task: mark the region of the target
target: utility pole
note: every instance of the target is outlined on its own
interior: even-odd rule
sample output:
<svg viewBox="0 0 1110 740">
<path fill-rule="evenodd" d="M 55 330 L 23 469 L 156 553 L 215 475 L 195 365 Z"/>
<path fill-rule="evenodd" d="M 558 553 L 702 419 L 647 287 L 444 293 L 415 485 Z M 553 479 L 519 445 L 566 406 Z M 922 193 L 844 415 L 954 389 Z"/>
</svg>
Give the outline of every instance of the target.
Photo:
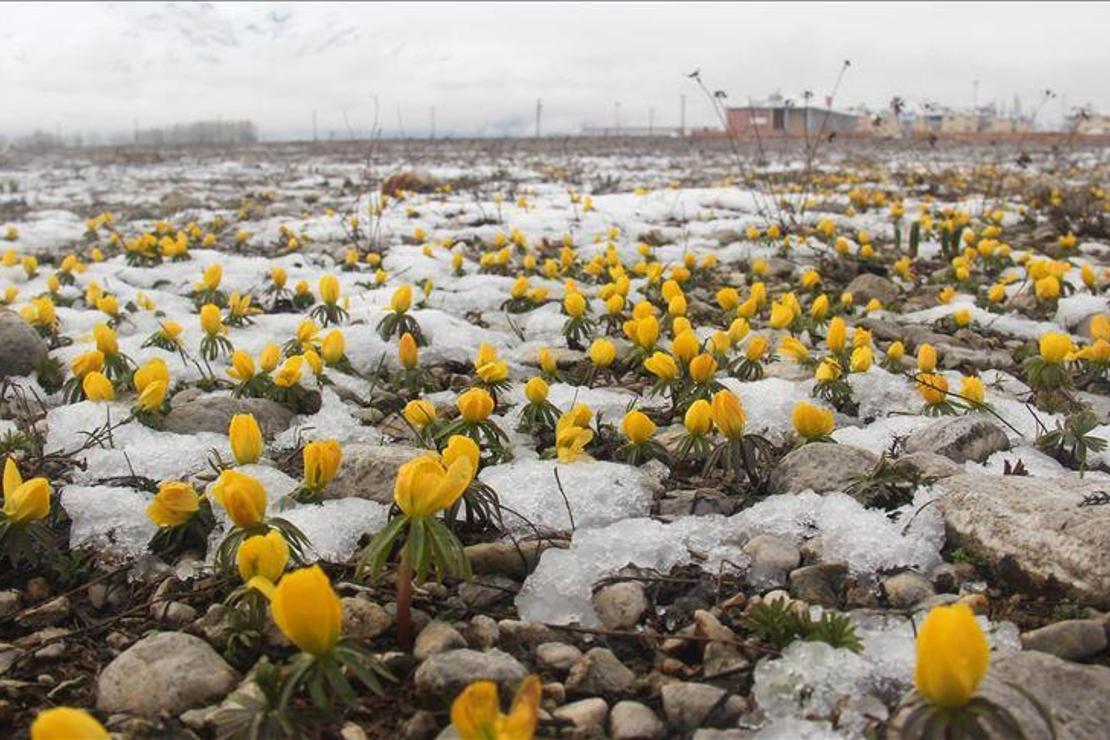
<svg viewBox="0 0 1110 740">
<path fill-rule="evenodd" d="M 679 132 L 681 137 L 685 137 L 686 121 L 686 95 L 684 94 L 680 96 L 680 128 Z"/>
<path fill-rule="evenodd" d="M 535 137 L 540 139 L 541 133 L 541 122 L 543 105 L 541 100 L 543 99 L 537 98 L 536 102 L 535 119 Z"/>
</svg>

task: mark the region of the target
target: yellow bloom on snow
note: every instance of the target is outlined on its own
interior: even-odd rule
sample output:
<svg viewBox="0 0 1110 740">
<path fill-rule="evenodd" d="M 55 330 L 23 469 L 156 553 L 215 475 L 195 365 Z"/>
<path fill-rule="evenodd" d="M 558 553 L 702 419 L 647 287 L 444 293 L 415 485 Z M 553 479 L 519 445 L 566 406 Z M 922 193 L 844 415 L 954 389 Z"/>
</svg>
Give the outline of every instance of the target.
<svg viewBox="0 0 1110 740">
<path fill-rule="evenodd" d="M 397 288 L 393 294 L 390 301 L 390 306 L 391 310 L 398 314 L 402 314 L 409 310 L 412 300 L 412 287 L 408 284 L 404 284 Z"/>
<path fill-rule="evenodd" d="M 537 376 L 532 378 L 525 384 L 524 391 L 525 396 L 530 403 L 539 403 L 546 400 L 549 392 L 549 386 L 543 379 Z"/>
<path fill-rule="evenodd" d="M 168 389 L 168 385 L 166 381 L 160 380 L 152 380 L 141 391 L 136 405 L 138 409 L 142 411 L 153 412 L 160 409 Z"/>
<path fill-rule="evenodd" d="M 99 372 L 90 372 L 82 379 L 82 388 L 88 400 L 93 401 L 109 401 L 115 399 L 115 391 L 111 382 L 106 376 Z"/>
<path fill-rule="evenodd" d="M 452 506 L 468 487 L 477 470 L 470 456 L 457 451 L 450 465 L 445 464 L 444 456 L 433 454 L 423 455 L 401 466 L 398 472 L 394 488 L 394 500 L 405 515 L 411 518 L 427 517 Z"/>
<path fill-rule="evenodd" d="M 602 368 L 606 368 L 612 364 L 616 358 L 616 350 L 614 345 L 608 340 L 599 338 L 593 341 L 588 351 L 588 355 L 592 363 L 597 367 Z"/>
<path fill-rule="evenodd" d="M 255 417 L 251 413 L 234 415 L 230 421 L 228 433 L 232 452 L 237 462 L 241 465 L 256 463 L 261 456 L 263 445 L 262 433 Z"/>
<path fill-rule="evenodd" d="M 225 331 L 219 308 L 214 304 L 205 304 L 200 311 L 200 320 L 202 329 L 208 334 L 213 336 Z"/>
<path fill-rule="evenodd" d="M 14 459 L 9 456 L 6 461 L 3 476 L 3 489 L 4 499 L 2 511 L 9 521 L 17 523 L 40 520 L 49 513 L 50 505 L 51 488 L 47 479 L 41 476 L 24 482 Z"/>
<path fill-rule="evenodd" d="M 320 278 L 318 286 L 321 299 L 325 304 L 334 305 L 338 302 L 340 295 L 340 287 L 338 279 L 333 275 L 328 274 Z"/>
<path fill-rule="evenodd" d="M 168 385 L 170 378 L 170 373 L 163 359 L 155 358 L 145 364 L 134 373 L 133 380 L 136 388 L 140 394 L 153 382 L 160 381 Z"/>
<path fill-rule="evenodd" d="M 919 377 L 917 386 L 920 394 L 926 403 L 931 406 L 937 405 L 945 402 L 948 390 L 948 381 L 943 375 L 937 374 L 924 374 Z"/>
<path fill-rule="evenodd" d="M 464 420 L 472 423 L 485 421 L 494 409 L 494 401 L 489 392 L 481 388 L 472 388 L 458 397 L 456 404 Z"/>
<path fill-rule="evenodd" d="M 236 566 L 243 582 L 248 583 L 254 578 L 259 577 L 276 584 L 281 577 L 289 560 L 289 546 L 279 530 L 271 530 L 264 535 L 255 535 L 247 538 L 240 543 L 236 553 Z"/>
<path fill-rule="evenodd" d="M 148 516 L 158 527 L 169 527 L 178 526 L 188 521 L 199 509 L 199 498 L 192 486 L 186 482 L 176 481 L 165 481 L 160 483 L 158 491 L 146 510 Z"/>
<path fill-rule="evenodd" d="M 985 396 L 985 388 L 982 380 L 977 376 L 964 376 L 961 381 L 961 390 L 960 395 L 967 399 L 976 403 L 983 403 Z"/>
<path fill-rule="evenodd" d="M 342 448 L 336 440 L 312 441 L 303 448 L 304 477 L 306 486 L 315 490 L 324 488 L 333 480 L 337 473 L 342 459 Z"/>
<path fill-rule="evenodd" d="M 989 645 L 970 608 L 963 603 L 950 606 L 937 606 L 930 611 L 918 630 L 916 646 L 917 654 L 914 682 L 917 689 L 931 704 L 948 709 L 962 706 L 968 702 L 987 673 L 989 662 Z"/>
<path fill-rule="evenodd" d="M 1056 364 L 1065 360 L 1070 353 L 1074 351 L 1074 344 L 1068 335 L 1056 332 L 1049 332 L 1039 337 L 1039 349 L 1042 359 L 1049 363 Z"/>
<path fill-rule="evenodd" d="M 746 417 L 739 399 L 735 394 L 726 389 L 717 392 L 712 399 L 711 407 L 714 424 L 723 435 L 731 440 L 737 440 L 743 437 Z"/>
<path fill-rule="evenodd" d="M 260 482 L 250 476 L 232 469 L 223 470 L 212 487 L 212 494 L 224 508 L 235 525 L 241 528 L 249 528 L 261 524 L 265 515 L 267 503 L 266 491 Z"/>
<path fill-rule="evenodd" d="M 656 429 L 656 426 L 650 418 L 640 411 L 636 410 L 632 410 L 625 415 L 621 423 L 621 428 L 623 432 L 632 444 L 642 444 L 650 440 Z"/>
<path fill-rule="evenodd" d="M 496 683 L 489 681 L 477 681 L 466 687 L 452 703 L 450 721 L 462 740 L 531 740 L 538 724 L 538 708 L 543 686 L 536 675 L 529 675 L 521 684 L 514 699 L 510 712 L 506 715 L 501 713 Z"/>
<path fill-rule="evenodd" d="M 319 657 L 329 654 L 339 641 L 342 624 L 342 610 L 341 603 L 328 578 L 318 564 L 289 573 L 284 576 L 272 591 L 271 610 L 274 621 L 285 636 L 303 652 Z"/>
<path fill-rule="evenodd" d="M 918 371 L 925 373 L 930 373 L 935 370 L 937 361 L 937 354 L 935 348 L 931 345 L 926 343 L 919 346 L 916 357 L 917 361 Z"/>
<path fill-rule="evenodd" d="M 231 361 L 232 367 L 227 370 L 227 374 L 234 379 L 243 382 L 250 380 L 255 374 L 255 367 L 254 362 L 249 354 L 241 350 L 235 350 L 232 356 Z"/>
<path fill-rule="evenodd" d="M 691 404 L 684 416 L 684 425 L 687 431 L 693 435 L 705 435 L 709 430 L 712 423 L 712 408 L 709 402 L 704 399 L 698 399 Z"/>
<path fill-rule="evenodd" d="M 792 415 L 792 422 L 796 432 L 805 439 L 812 439 L 829 436 L 835 428 L 835 424 L 832 412 L 828 410 L 800 400 L 795 404 Z"/>
<path fill-rule="evenodd" d="M 426 426 L 436 420 L 437 414 L 435 406 L 429 401 L 422 399 L 415 399 L 407 403 L 403 410 L 403 414 L 408 423 L 418 430 L 422 430 Z"/>
</svg>

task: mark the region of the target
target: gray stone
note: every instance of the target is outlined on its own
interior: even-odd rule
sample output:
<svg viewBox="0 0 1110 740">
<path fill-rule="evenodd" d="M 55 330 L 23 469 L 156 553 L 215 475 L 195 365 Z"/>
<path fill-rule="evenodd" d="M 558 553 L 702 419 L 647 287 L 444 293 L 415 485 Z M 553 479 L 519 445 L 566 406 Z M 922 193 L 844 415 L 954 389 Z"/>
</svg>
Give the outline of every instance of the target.
<svg viewBox="0 0 1110 740">
<path fill-rule="evenodd" d="M 513 696 L 519 684 L 529 674 L 524 666 L 510 655 L 497 649 L 481 652 L 469 649 L 459 649 L 436 654 L 421 663 L 414 676 L 414 683 L 417 696 L 423 701 L 438 707 L 446 707 L 471 681 L 488 680 L 497 683 L 501 696 Z"/>
<path fill-rule="evenodd" d="M 968 415 L 942 419 L 912 433 L 906 440 L 905 448 L 908 453 L 929 452 L 944 456 L 957 463 L 963 463 L 968 461 L 983 462 L 995 452 L 1007 450 L 1010 446 L 1009 441 L 1004 431 L 995 423 L 985 418 Z"/>
<path fill-rule="evenodd" d="M 0 591 L 0 620 L 6 619 L 13 616 L 19 611 L 21 604 L 21 595 L 19 591 L 13 590 Z"/>
<path fill-rule="evenodd" d="M 152 717 L 164 712 L 175 715 L 225 695 L 235 687 L 239 676 L 208 644 L 199 638 L 182 632 L 156 632 L 140 640 L 114 659 L 100 674 L 97 684 L 97 708 L 102 711 L 137 714 Z"/>
<path fill-rule="evenodd" d="M 205 396 L 174 406 L 164 419 L 164 431 L 182 434 L 209 432 L 226 435 L 232 417 L 238 414 L 253 414 L 264 436 L 271 437 L 287 429 L 294 416 L 292 411 L 272 400 L 256 398 L 235 398 L 228 396 Z"/>
<path fill-rule="evenodd" d="M 654 740 L 665 737 L 666 730 L 664 725 L 650 708 L 643 704 L 635 701 L 620 701 L 611 709 L 609 720 L 609 729 L 611 740 Z"/>
<path fill-rule="evenodd" d="M 789 589 L 792 596 L 808 603 L 829 607 L 836 607 L 839 603 L 845 577 L 847 573 L 847 566 L 841 563 L 822 563 L 794 569 L 789 576 Z"/>
<path fill-rule="evenodd" d="M 165 601 L 153 604 L 150 608 L 151 618 L 171 626 L 180 627 L 193 622 L 197 617 L 197 612 L 195 608 L 185 603 L 176 601 Z"/>
<path fill-rule="evenodd" d="M 0 308 L 0 377 L 29 375 L 48 355 L 46 344 L 33 327 L 18 314 L 6 308 Z"/>
<path fill-rule="evenodd" d="M 886 307 L 898 300 L 900 293 L 899 287 L 892 281 L 881 276 L 869 273 L 865 273 L 857 276 L 848 284 L 845 290 L 853 295 L 854 302 L 859 305 L 864 305 L 873 298 L 877 299 Z"/>
<path fill-rule="evenodd" d="M 1110 609 L 1110 507 L 1078 507 L 1083 497 L 1107 489 L 1104 483 L 1067 478 L 1043 478 L 967 474 L 944 479 L 936 484 L 944 492 L 938 503 L 945 518 L 947 534 L 954 547 L 960 547 L 982 559 L 995 573 L 1013 586 L 1025 590 L 1048 589 L 1062 592 L 1099 609 Z"/>
<path fill-rule="evenodd" d="M 779 461 L 772 473 L 768 482 L 773 493 L 793 493 L 809 490 L 819 493 L 844 490 L 857 478 L 870 472 L 877 462 L 877 457 L 869 451 L 847 445 L 833 443 L 815 442 L 804 446 L 789 453 Z"/>
<path fill-rule="evenodd" d="M 459 595 L 468 608 L 475 610 L 480 610 L 488 608 L 505 599 L 511 598 L 518 592 L 520 587 L 518 583 L 512 579 L 502 575 L 481 575 L 459 585 L 458 590 Z"/>
<path fill-rule="evenodd" d="M 373 445 L 357 443 L 343 446 L 343 460 L 338 473 L 326 491 L 326 498 L 361 498 L 392 505 L 395 479 L 398 469 L 404 464 L 428 451 L 401 445 Z"/>
<path fill-rule="evenodd" d="M 1034 650 L 1051 654 L 1066 660 L 1080 660 L 1094 656 L 1105 650 L 1107 646 L 1106 628 L 1100 619 L 1076 619 L 1057 622 L 1021 635 L 1022 646 L 1027 650 Z"/>
<path fill-rule="evenodd" d="M 604 586 L 593 595 L 593 604 L 596 612 L 603 625 L 610 629 L 630 629 L 638 623 L 648 608 L 648 602 L 642 585 L 634 581 L 624 581 Z"/>
<path fill-rule="evenodd" d="M 551 628 L 540 622 L 505 619 L 498 622 L 499 638 L 502 643 L 508 645 L 512 650 L 525 649 L 549 642 L 560 642 L 566 633 Z"/>
<path fill-rule="evenodd" d="M 747 703 L 740 696 L 728 696 L 725 690 L 708 684 L 694 683 L 671 683 L 662 687 L 661 692 L 663 708 L 669 726 L 674 730 L 681 732 L 688 732 L 703 726 L 726 726 L 734 724 L 736 720 L 747 708 Z"/>
<path fill-rule="evenodd" d="M 679 490 L 668 492 L 664 498 L 659 501 L 658 508 L 659 515 L 663 517 L 673 517 L 689 515 L 700 516 L 721 514 L 727 516 L 735 513 L 739 505 L 737 499 L 726 495 L 717 489 L 709 488 L 688 490 Z"/>
<path fill-rule="evenodd" d="M 577 701 L 558 708 L 552 714 L 558 720 L 570 721 L 576 729 L 604 728 L 609 714 L 609 707 L 605 700 L 597 697 L 593 697 Z"/>
<path fill-rule="evenodd" d="M 635 674 L 620 661 L 611 650 L 604 648 L 592 648 L 570 669 L 565 686 L 568 692 L 577 694 L 596 695 L 604 694 L 608 695 L 624 693 L 630 689 L 635 679 Z"/>
<path fill-rule="evenodd" d="M 413 655 L 419 660 L 424 660 L 432 655 L 445 652 L 449 650 L 467 647 L 467 643 L 460 633 L 450 624 L 437 620 L 431 622 L 420 631 L 415 640 Z"/>
<path fill-rule="evenodd" d="M 964 472 L 964 468 L 954 462 L 950 458 L 931 452 L 919 452 L 915 453 L 902 455 L 894 461 L 895 468 L 902 472 L 914 474 L 922 478 L 939 479 L 958 475 Z"/>
<path fill-rule="evenodd" d="M 489 616 L 480 614 L 474 616 L 466 626 L 464 636 L 469 646 L 479 649 L 487 649 L 497 645 L 499 638 L 499 630 L 497 622 Z"/>
<path fill-rule="evenodd" d="M 355 597 L 345 597 L 341 599 L 343 616 L 343 634 L 356 640 L 370 640 L 376 638 L 390 628 L 393 623 L 393 618 L 385 608 L 367 599 Z"/>
<path fill-rule="evenodd" d="M 887 602 L 891 607 L 902 609 L 910 608 L 916 604 L 935 595 L 935 591 L 929 579 L 922 575 L 911 571 L 906 571 L 884 579 L 882 586 Z"/>
<path fill-rule="evenodd" d="M 559 674 L 569 671 L 583 656 L 582 652 L 575 646 L 557 642 L 540 644 L 536 649 L 535 655 L 537 664 L 539 668 Z"/>
<path fill-rule="evenodd" d="M 753 562 L 769 567 L 788 572 L 798 567 L 801 557 L 800 551 L 790 540 L 772 535 L 761 534 L 753 537 L 746 542 L 742 548 L 744 552 L 752 557 Z"/>
<path fill-rule="evenodd" d="M 500 574 L 519 578 L 523 578 L 530 574 L 538 562 L 540 554 L 552 544 L 546 541 L 530 541 L 518 543 L 504 542 L 481 543 L 465 547 L 474 574 Z"/>
</svg>

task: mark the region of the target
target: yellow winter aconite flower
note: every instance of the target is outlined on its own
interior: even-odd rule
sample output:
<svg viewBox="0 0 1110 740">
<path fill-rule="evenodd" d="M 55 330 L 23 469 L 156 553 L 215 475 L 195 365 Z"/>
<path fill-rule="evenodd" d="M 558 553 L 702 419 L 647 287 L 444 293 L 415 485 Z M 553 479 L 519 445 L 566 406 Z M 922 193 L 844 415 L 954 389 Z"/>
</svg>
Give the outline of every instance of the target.
<svg viewBox="0 0 1110 740">
<path fill-rule="evenodd" d="M 111 382 L 106 376 L 99 372 L 90 372 L 82 379 L 82 388 L 88 400 L 93 401 L 109 401 L 115 399 L 115 391 Z"/>
<path fill-rule="evenodd" d="M 323 358 L 327 365 L 333 366 L 340 362 L 345 355 L 346 345 L 345 338 L 342 332 L 338 329 L 333 329 L 325 335 L 322 345 L 321 351 Z"/>
<path fill-rule="evenodd" d="M 809 358 L 809 352 L 807 347 L 799 340 L 795 337 L 789 336 L 783 338 L 778 348 L 779 352 L 791 358 L 797 362 L 802 362 Z"/>
<path fill-rule="evenodd" d="M 478 681 L 470 684 L 455 698 L 451 708 L 451 723 L 462 740 L 531 740 L 538 724 L 538 713 L 542 687 L 540 680 L 536 675 L 529 675 L 518 689 L 508 715 L 501 714 L 497 684 L 490 681 Z"/>
<path fill-rule="evenodd" d="M 564 299 L 563 304 L 566 314 L 572 318 L 580 318 L 585 314 L 586 308 L 586 302 L 584 297 L 578 292 L 567 293 Z"/>
<path fill-rule="evenodd" d="M 833 318 L 830 322 L 826 338 L 827 345 L 832 352 L 839 352 L 844 349 L 846 341 L 846 325 L 842 318 L 838 317 Z"/>
<path fill-rule="evenodd" d="M 712 399 L 711 408 L 714 424 L 721 433 L 730 440 L 739 440 L 743 435 L 746 422 L 746 417 L 739 399 L 735 394 L 728 390 L 721 390 L 714 394 Z"/>
<path fill-rule="evenodd" d="M 850 357 L 850 368 L 852 372 L 861 373 L 865 372 L 871 367 L 873 359 L 873 354 L 870 346 L 860 346 L 853 350 Z"/>
<path fill-rule="evenodd" d="M 201 281 L 197 286 L 197 290 L 203 290 L 214 291 L 218 289 L 222 279 L 222 266 L 218 263 L 214 263 L 206 268 L 203 272 Z"/>
<path fill-rule="evenodd" d="M 689 406 L 684 416 L 684 425 L 687 431 L 693 435 L 703 435 L 709 432 L 713 421 L 713 413 L 711 404 L 704 399 L 698 399 Z"/>
<path fill-rule="evenodd" d="M 153 412 L 160 409 L 168 389 L 168 385 L 166 381 L 160 380 L 152 380 L 142 390 L 139 395 L 136 405 L 140 411 Z"/>
<path fill-rule="evenodd" d="M 203 331 L 212 337 L 226 331 L 223 323 L 219 308 L 214 304 L 206 304 L 201 308 L 200 315 L 200 321 Z"/>
<path fill-rule="evenodd" d="M 415 399 L 407 403 L 403 410 L 403 414 L 408 423 L 418 430 L 421 430 L 429 424 L 435 421 L 437 416 L 436 408 L 431 402 L 424 399 Z"/>
<path fill-rule="evenodd" d="M 212 486 L 212 493 L 215 498 L 224 508 L 235 525 L 241 528 L 250 528 L 261 524 L 265 515 L 267 503 L 266 491 L 259 481 L 250 476 L 232 469 L 225 469 Z"/>
<path fill-rule="evenodd" d="M 662 351 L 656 351 L 644 361 L 644 368 L 661 380 L 668 381 L 676 379 L 679 375 L 679 368 L 673 357 Z"/>
<path fill-rule="evenodd" d="M 1054 332 L 1048 332 L 1039 338 L 1039 350 L 1041 358 L 1046 362 L 1056 364 L 1063 362 L 1075 348 L 1071 338 L 1066 334 Z"/>
<path fill-rule="evenodd" d="M 592 363 L 599 368 L 607 368 L 616 360 L 616 349 L 612 342 L 606 339 L 598 338 L 591 343 L 588 351 L 588 355 Z"/>
<path fill-rule="evenodd" d="M 456 404 L 464 420 L 472 423 L 481 422 L 487 419 L 494 409 L 494 401 L 489 392 L 482 388 L 472 388 L 458 397 Z"/>
<path fill-rule="evenodd" d="M 641 444 L 648 441 L 653 435 L 656 429 L 655 423 L 641 411 L 633 410 L 627 413 L 622 420 L 621 425 L 622 431 L 632 444 Z"/>
<path fill-rule="evenodd" d="M 792 421 L 795 431 L 802 437 L 808 440 L 828 436 L 836 428 L 832 412 L 828 410 L 800 400 L 794 407 L 792 414 Z"/>
<path fill-rule="evenodd" d="M 262 370 L 268 373 L 273 371 L 277 366 L 281 355 L 281 351 L 277 344 L 270 342 L 262 351 L 259 355 L 259 364 Z"/>
<path fill-rule="evenodd" d="M 691 360 L 689 364 L 689 371 L 691 379 L 696 383 L 702 384 L 710 381 L 714 376 L 718 368 L 718 364 L 715 358 L 710 354 L 706 353 L 702 353 Z"/>
<path fill-rule="evenodd" d="M 397 288 L 391 297 L 390 303 L 390 307 L 393 312 L 400 314 L 407 312 L 411 305 L 412 299 L 412 287 L 408 284 L 404 284 Z"/>
<path fill-rule="evenodd" d="M 914 681 L 917 690 L 932 704 L 948 709 L 960 707 L 969 701 L 986 674 L 989 664 L 989 647 L 985 636 L 970 608 L 963 603 L 949 606 L 939 606 L 932 609 L 918 629 L 916 647 L 917 654 Z"/>
<path fill-rule="evenodd" d="M 188 521 L 199 509 L 199 498 L 192 486 L 186 482 L 176 481 L 165 481 L 160 484 L 157 492 L 154 498 L 148 506 L 146 512 L 151 521 L 160 527 L 172 527 L 181 525 Z"/>
<path fill-rule="evenodd" d="M 261 456 L 263 445 L 263 440 L 260 428 L 253 414 L 235 414 L 230 421 L 228 433 L 232 452 L 237 462 L 241 465 L 256 463 Z"/>
<path fill-rule="evenodd" d="M 926 343 L 919 346 L 917 352 L 916 357 L 918 370 L 923 373 L 930 373 L 935 370 L 937 362 L 937 354 L 935 348 L 931 345 Z"/>
<path fill-rule="evenodd" d="M 1089 326 L 1089 332 L 1092 339 L 1110 341 L 1110 315 L 1104 314 L 1097 314 L 1090 319 Z"/>
<path fill-rule="evenodd" d="M 119 350 L 117 337 L 115 332 L 105 324 L 96 324 L 93 329 L 94 337 L 98 350 L 105 356 L 117 354 Z"/>
<path fill-rule="evenodd" d="M 30 729 L 30 740 L 109 740 L 110 736 L 106 729 L 91 715 L 83 709 L 64 707 L 56 707 L 40 712 L 32 723 Z"/>
<path fill-rule="evenodd" d="M 961 388 L 960 395 L 966 399 L 979 404 L 983 403 L 985 398 L 985 388 L 982 380 L 977 376 L 964 376 L 961 381 Z"/>
<path fill-rule="evenodd" d="M 342 448 L 335 439 L 309 442 L 303 449 L 304 478 L 306 486 L 315 490 L 323 489 L 333 480 L 337 473 L 342 460 Z"/>
<path fill-rule="evenodd" d="M 254 578 L 259 577 L 276 584 L 281 577 L 289 560 L 290 550 L 285 539 L 279 530 L 271 530 L 264 535 L 254 535 L 243 540 L 238 547 L 236 554 L 237 569 L 244 584 L 249 582 Z"/>
<path fill-rule="evenodd" d="M 750 338 L 745 348 L 745 356 L 748 361 L 755 362 L 761 360 L 769 348 L 769 342 L 763 335 L 757 334 Z"/>
<path fill-rule="evenodd" d="M 448 466 L 443 456 L 428 453 L 406 463 L 398 470 L 394 488 L 394 500 L 405 515 L 411 518 L 431 516 L 453 505 L 468 487 L 476 472 L 472 459 L 467 454 L 456 454 Z"/>
<path fill-rule="evenodd" d="M 280 387 L 289 388 L 299 383 L 301 376 L 301 370 L 305 359 L 299 355 L 294 355 L 286 359 L 276 373 L 274 377 L 274 383 Z"/>
<path fill-rule="evenodd" d="M 398 358 L 403 368 L 407 370 L 413 370 L 419 365 L 419 353 L 418 346 L 412 334 L 406 331 L 399 340 L 398 349 Z"/>
<path fill-rule="evenodd" d="M 3 475 L 3 513 L 8 520 L 17 524 L 42 519 L 49 513 L 50 507 L 51 488 L 47 479 L 43 477 L 39 477 L 24 481 L 14 459 L 9 456 L 6 460 Z"/>
<path fill-rule="evenodd" d="M 231 377 L 241 382 L 246 382 L 255 376 L 255 367 L 254 362 L 249 354 L 241 350 L 235 350 L 231 358 L 232 367 L 227 370 L 227 374 Z"/>
<path fill-rule="evenodd" d="M 328 274 L 320 278 L 318 288 L 321 300 L 325 303 L 330 305 L 334 305 L 339 301 L 340 295 L 340 286 L 337 276 Z"/>
<path fill-rule="evenodd" d="M 539 403 L 546 400 L 549 392 L 549 386 L 541 377 L 532 377 L 525 385 L 524 390 L 525 396 L 530 403 Z"/>
<path fill-rule="evenodd" d="M 886 352 L 886 357 L 893 361 L 900 361 L 904 355 L 905 350 L 903 342 L 899 341 L 894 341 L 888 348 Z"/>
<path fill-rule="evenodd" d="M 775 329 L 782 329 L 788 326 L 795 318 L 794 312 L 791 308 L 780 302 L 772 304 L 770 320 L 771 327 Z"/>
<path fill-rule="evenodd" d="M 948 381 L 943 375 L 937 374 L 923 374 L 918 379 L 917 387 L 920 394 L 926 403 L 931 406 L 945 403 L 947 399 L 948 385 Z"/>
<path fill-rule="evenodd" d="M 271 593 L 271 611 L 274 621 L 285 636 L 302 651 L 317 657 L 329 654 L 337 644 L 341 633 L 342 621 L 342 610 L 341 603 L 328 578 L 318 564 L 291 572 L 283 577 Z"/>
</svg>

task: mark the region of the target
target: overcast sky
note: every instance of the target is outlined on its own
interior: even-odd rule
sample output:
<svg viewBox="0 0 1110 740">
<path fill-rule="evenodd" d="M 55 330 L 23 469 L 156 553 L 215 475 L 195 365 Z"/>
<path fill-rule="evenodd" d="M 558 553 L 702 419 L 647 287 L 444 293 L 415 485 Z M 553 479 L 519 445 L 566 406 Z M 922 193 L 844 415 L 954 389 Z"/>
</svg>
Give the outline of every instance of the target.
<svg viewBox="0 0 1110 740">
<path fill-rule="evenodd" d="M 577 132 L 582 125 L 612 125 L 618 100 L 622 126 L 647 125 L 651 108 L 656 126 L 678 125 L 680 96 L 687 94 L 687 125 L 711 124 L 710 106 L 684 74 L 699 67 L 707 84 L 741 102 L 779 90 L 789 97 L 811 89 L 821 98 L 830 91 L 843 60 L 852 60 L 837 99 L 837 108 L 865 103 L 879 109 L 898 94 L 914 105 L 927 101 L 970 107 L 976 79 L 980 103 L 998 101 L 1009 107 L 1017 94 L 1026 110 L 1034 108 L 1046 88 L 1060 95 L 1044 107 L 1040 119 L 1060 119 L 1062 108 L 1088 104 L 1110 113 L 1110 4 L 850 4 L 530 3 L 515 4 L 210 4 L 206 3 L 0 4 L 0 134 L 20 134 L 36 129 L 102 133 L 216 117 L 255 120 L 264 138 L 311 136 L 314 110 L 321 137 L 369 131 L 376 97 L 384 129 L 427 136 L 433 105 L 438 134 L 528 133 L 533 129 L 536 99 L 542 97 L 544 132 Z"/>
</svg>

